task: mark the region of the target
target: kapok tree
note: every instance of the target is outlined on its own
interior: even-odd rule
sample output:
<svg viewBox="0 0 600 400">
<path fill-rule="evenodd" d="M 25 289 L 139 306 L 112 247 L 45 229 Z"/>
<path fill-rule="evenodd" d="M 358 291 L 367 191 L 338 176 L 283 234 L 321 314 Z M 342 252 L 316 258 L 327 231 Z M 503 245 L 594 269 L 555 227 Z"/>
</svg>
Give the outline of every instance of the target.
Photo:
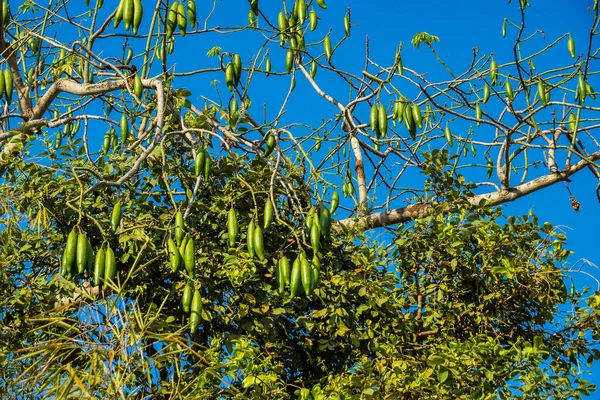
<svg viewBox="0 0 600 400">
<path fill-rule="evenodd" d="M 581 364 L 598 360 L 600 297 L 572 289 L 566 237 L 549 223 L 540 224 L 533 213 L 507 217 L 496 206 L 536 192 L 586 170 L 598 177 L 598 110 L 592 85 L 596 70 L 597 3 L 591 11 L 589 43 L 576 43 L 567 33 L 532 51 L 540 32 L 526 29 L 527 1 L 514 2 L 520 19 L 505 21 L 502 30 L 514 51 L 510 60 L 474 51 L 470 68 L 457 73 L 436 51 L 437 36 L 424 32 L 402 39 L 385 64 L 370 57 L 368 40 L 362 62 L 340 58 L 356 25 L 369 22 L 322 0 L 268 3 L 251 0 L 242 11 L 236 2 L 122 0 L 117 2 L 2 2 L 0 91 L 4 98 L 0 137 L 0 269 L 4 283 L 0 288 L 0 391 L 14 398 L 361 398 L 575 398 L 594 390 L 578 373 Z M 408 51 L 431 51 L 441 66 L 431 74 L 403 61 Z M 295 110 L 296 104 L 321 101 L 318 115 Z M 543 58 L 544 71 L 535 67 Z"/>
</svg>

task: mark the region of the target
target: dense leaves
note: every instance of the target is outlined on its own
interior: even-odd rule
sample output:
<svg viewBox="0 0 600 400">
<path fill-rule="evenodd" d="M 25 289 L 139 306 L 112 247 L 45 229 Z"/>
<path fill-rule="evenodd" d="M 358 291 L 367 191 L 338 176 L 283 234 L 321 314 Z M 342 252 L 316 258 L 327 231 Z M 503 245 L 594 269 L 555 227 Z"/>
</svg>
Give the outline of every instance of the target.
<svg viewBox="0 0 600 400">
<path fill-rule="evenodd" d="M 276 205 L 282 222 L 268 228 L 265 243 L 267 259 L 263 262 L 249 256 L 243 243 L 228 251 L 227 216 L 231 200 L 239 211 L 240 226 L 261 213 L 267 194 L 258 190 L 270 173 L 262 161 L 218 159 L 210 186 L 204 186 L 203 197 L 194 202 L 186 222 L 187 235 L 199 243 L 196 278 L 191 280 L 184 271 L 171 272 L 165 239 L 174 234 L 174 210 L 183 203 L 170 204 L 168 196 L 124 201 L 123 226 L 117 238 L 110 229 L 114 193 L 104 191 L 81 203 L 82 209 L 70 210 L 64 201 L 77 186 L 64 183 L 42 210 L 63 210 L 65 220 L 78 222 L 98 246 L 104 241 L 115 248 L 119 270 L 115 288 L 88 294 L 83 302 L 56 304 L 58 296 L 71 297 L 80 290 L 75 287 L 90 278 L 69 282 L 60 277 L 56 259 L 72 224 L 21 228 L 14 224 L 3 231 L 3 272 L 11 277 L 3 291 L 7 340 L 3 346 L 13 354 L 4 359 L 6 390 L 63 394 L 69 391 L 101 394 L 135 393 L 238 397 L 287 396 L 299 388 L 311 389 L 314 398 L 345 397 L 355 395 L 391 396 L 396 398 L 510 396 L 517 390 L 530 395 L 569 395 L 572 390 L 589 391 L 584 381 L 570 382 L 571 369 L 582 355 L 599 356 L 573 333 L 596 328 L 590 313 L 566 330 L 551 329 L 559 305 L 577 298 L 565 291 L 565 271 L 560 267 L 568 254 L 563 237 L 548 224 L 540 227 L 534 214 L 511 218 L 502 224 L 501 209 L 471 206 L 466 200 L 472 187 L 446 167 L 447 152 L 426 154 L 429 200 L 434 205 L 428 215 L 398 229 L 390 251 L 353 234 L 339 236 L 322 251 L 320 282 L 312 297 L 279 295 L 275 280 L 275 260 L 283 255 L 296 259 L 300 242 L 309 249 L 286 200 Z M 203 301 L 200 325 L 194 336 L 187 333 L 187 315 L 180 306 L 186 283 L 200 290 Z M 546 381 L 551 376 L 564 378 L 564 384 L 532 384 Z M 149 176 L 139 180 L 140 191 L 149 191 L 142 186 L 153 179 Z M 33 173 L 26 183 L 33 188 L 37 181 Z M 25 194 L 13 203 L 25 206 Z M 108 379 L 102 377 L 122 370 L 121 375 Z M 227 175 L 234 162 L 236 175 Z M 56 387 L 56 379 L 69 385 Z M 46 369 L 39 377 L 36 369 Z M 147 377 L 151 372 L 161 379 Z"/>
</svg>

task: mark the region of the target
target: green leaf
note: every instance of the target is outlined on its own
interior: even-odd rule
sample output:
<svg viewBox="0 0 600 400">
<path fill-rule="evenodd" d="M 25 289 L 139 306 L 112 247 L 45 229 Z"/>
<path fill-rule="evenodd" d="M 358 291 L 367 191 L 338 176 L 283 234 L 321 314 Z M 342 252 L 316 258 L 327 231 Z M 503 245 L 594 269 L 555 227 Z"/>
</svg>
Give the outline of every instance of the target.
<svg viewBox="0 0 600 400">
<path fill-rule="evenodd" d="M 257 377 L 255 376 L 248 376 L 243 380 L 242 385 L 243 388 L 248 388 L 255 385 L 257 382 Z"/>
<path fill-rule="evenodd" d="M 210 57 L 215 57 L 220 55 L 221 53 L 221 48 L 218 46 L 214 46 L 207 52 L 207 56 Z"/>
<path fill-rule="evenodd" d="M 448 370 L 444 368 L 440 368 L 439 370 L 438 368 L 438 372 L 437 379 L 438 377 L 438 382 L 442 384 L 447 380 L 449 375 L 449 371 Z"/>
<path fill-rule="evenodd" d="M 441 365 L 444 364 L 445 360 L 445 358 L 439 355 L 435 355 L 433 354 L 429 356 L 427 360 L 428 365 L 433 366 Z"/>
</svg>

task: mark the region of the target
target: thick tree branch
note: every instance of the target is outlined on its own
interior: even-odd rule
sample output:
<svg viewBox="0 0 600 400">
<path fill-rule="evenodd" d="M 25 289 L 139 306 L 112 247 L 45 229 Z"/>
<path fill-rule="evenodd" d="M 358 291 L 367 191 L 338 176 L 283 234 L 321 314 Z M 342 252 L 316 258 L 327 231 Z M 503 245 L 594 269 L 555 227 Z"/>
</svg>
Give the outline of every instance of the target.
<svg viewBox="0 0 600 400">
<path fill-rule="evenodd" d="M 75 306 L 76 308 L 81 302 L 88 301 L 93 301 L 97 298 L 100 293 L 100 287 L 93 287 L 90 281 L 86 281 L 77 287 L 76 293 L 75 291 L 71 297 L 63 297 L 59 295 L 54 296 L 50 299 L 50 303 L 52 303 L 54 308 Z"/>
<path fill-rule="evenodd" d="M 600 159 L 600 151 L 598 151 L 574 165 L 567 170 L 545 175 L 507 190 L 502 190 L 484 194 L 476 195 L 468 199 L 470 203 L 477 206 L 484 200 L 488 206 L 494 206 L 513 201 L 559 182 L 567 180 L 571 176 Z M 430 203 L 419 203 L 396 209 L 389 212 L 374 213 L 364 217 L 349 218 L 338 221 L 335 228 L 337 231 L 354 229 L 367 230 L 399 224 L 408 222 L 416 218 L 424 216 L 431 207 Z"/>
<path fill-rule="evenodd" d="M 355 160 L 355 171 L 358 184 L 359 202 L 359 213 L 363 215 L 368 212 L 367 207 L 368 196 L 367 192 L 366 179 L 364 168 L 364 164 L 360 141 L 357 136 L 357 128 L 353 121 L 352 115 L 351 111 L 353 107 L 344 107 L 342 103 L 341 103 L 325 92 L 320 88 L 312 77 L 302 64 L 298 62 L 298 67 L 302 72 L 313 88 L 319 95 L 337 107 L 341 112 L 344 117 L 344 123 L 349 129 L 351 147 Z"/>
<path fill-rule="evenodd" d="M 0 177 L 3 176 L 9 163 L 13 156 L 22 150 L 22 144 L 26 138 L 25 134 L 30 134 L 42 127 L 48 124 L 41 118 L 56 98 L 62 93 L 67 93 L 82 96 L 88 96 L 104 94 L 116 90 L 122 90 L 128 87 L 126 80 L 123 79 L 95 84 L 84 84 L 66 79 L 58 79 L 38 101 L 32 111 L 25 115 L 28 123 L 15 130 L 23 132 L 14 136 L 17 140 L 11 143 L 6 144 L 0 153 Z M 162 126 L 162 121 L 164 118 L 164 88 L 162 82 L 158 79 L 144 79 L 141 84 L 147 88 L 153 88 L 161 95 L 157 96 L 159 112 L 157 118 L 160 122 L 156 129 L 158 135 Z M 31 125 L 29 121 L 35 121 Z"/>
<path fill-rule="evenodd" d="M 32 117 L 34 119 L 40 118 L 46 111 L 60 93 L 67 93 L 82 96 L 89 96 L 103 94 L 116 90 L 121 90 L 127 87 L 125 80 L 106 81 L 95 84 L 84 84 L 66 79 L 59 79 L 54 83 L 38 101 L 34 109 Z M 155 86 L 150 83 L 151 80 L 143 80 L 144 87 Z"/>
</svg>

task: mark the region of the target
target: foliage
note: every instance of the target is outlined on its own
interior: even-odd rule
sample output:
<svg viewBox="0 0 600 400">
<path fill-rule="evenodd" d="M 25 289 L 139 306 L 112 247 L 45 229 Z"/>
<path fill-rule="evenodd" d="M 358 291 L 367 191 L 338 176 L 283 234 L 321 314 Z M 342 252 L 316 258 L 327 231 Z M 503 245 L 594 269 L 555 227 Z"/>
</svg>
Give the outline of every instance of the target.
<svg viewBox="0 0 600 400">
<path fill-rule="evenodd" d="M 326 15 L 327 9 L 299 0 L 284 13 L 250 0 L 247 24 L 223 29 L 199 3 L 157 1 L 154 13 L 137 1 L 122 0 L 117 10 L 99 0 L 92 4 L 23 2 L 17 9 L 13 3 L 1 28 L 5 106 L 0 139 L 0 274 L 0 394 L 16 398 L 286 398 L 315 399 L 393 398 L 580 398 L 596 388 L 578 375 L 581 367 L 598 359 L 600 296 L 566 288 L 572 278 L 565 235 L 549 223 L 540 224 L 534 213 L 507 217 L 498 204 L 562 180 L 585 168 L 594 169 L 599 152 L 590 152 L 598 109 L 585 98 L 596 95 L 587 85 L 593 53 L 560 71 L 524 72 L 525 55 L 491 70 L 492 57 L 481 57 L 457 79 L 433 48 L 440 39 L 423 31 L 412 38 L 414 47 L 426 44 L 453 80 L 434 83 L 403 65 L 400 45 L 391 66 L 358 73 L 334 67 L 335 54 L 351 35 L 350 13 L 344 14 L 344 38 L 329 48 L 329 33 L 313 29 L 315 14 Z M 117 275 L 103 287 L 92 286 L 92 271 L 70 271 L 62 258 L 71 231 L 87 236 L 94 253 L 111 247 L 116 255 Z M 289 116 L 285 111 L 301 78 L 336 108 L 323 121 L 301 113 Z M 288 287 L 279 291 L 277 261 L 307 259 L 315 291 L 290 298 Z M 172 268 L 167 242 L 177 239 L 177 212 L 183 213 L 185 238 L 194 242 L 193 268 Z M 210 43 L 205 65 L 181 72 L 174 67 L 179 43 Z M 250 223 L 262 228 L 266 202 L 272 201 L 275 221 L 264 229 L 264 261 L 248 247 Z M 190 333 L 190 314 L 183 311 L 182 298 L 186 286 L 199 291 L 202 299 L 199 330 Z M 342 80 L 353 99 L 344 105 L 318 86 L 328 78 Z M 222 32 L 247 38 L 257 53 L 250 56 L 215 38 Z M 494 72 L 505 82 L 493 88 L 489 108 L 475 119 L 471 114 L 488 102 L 478 84 L 491 85 Z M 279 79 L 264 110 L 249 97 L 258 98 L 266 79 Z M 572 102 L 549 100 L 549 91 L 569 92 L 577 80 L 579 98 Z M 338 186 L 344 196 L 329 233 L 328 207 Z M 495 139 L 487 141 L 474 138 L 472 122 L 496 129 Z M 240 235 L 230 243 L 228 221 L 234 208 Z M 559 172 L 555 161 L 559 155 L 579 161 Z M 270 69 L 273 54 L 285 55 L 286 67 Z M 208 80 L 217 94 L 191 95 Z M 551 173 L 536 171 L 544 150 Z M 552 105 L 566 110 L 557 119 L 547 120 Z M 495 172 L 494 192 L 480 190 Z M 511 184 L 511 170 L 523 173 L 519 186 Z M 512 80 L 514 102 L 503 101 Z M 112 215 L 117 202 L 123 209 L 120 219 Z M 450 133 L 448 122 L 465 124 Z M 556 145 L 561 135 L 569 138 L 568 145 Z M 489 154 L 502 143 L 495 162 Z M 64 29 L 78 37 L 71 45 Z M 412 206 L 390 210 L 403 200 Z M 377 110 L 377 122 L 371 121 L 370 109 Z M 285 100 L 275 100 L 282 87 Z M 11 78 L 16 92 L 6 88 Z"/>
</svg>

